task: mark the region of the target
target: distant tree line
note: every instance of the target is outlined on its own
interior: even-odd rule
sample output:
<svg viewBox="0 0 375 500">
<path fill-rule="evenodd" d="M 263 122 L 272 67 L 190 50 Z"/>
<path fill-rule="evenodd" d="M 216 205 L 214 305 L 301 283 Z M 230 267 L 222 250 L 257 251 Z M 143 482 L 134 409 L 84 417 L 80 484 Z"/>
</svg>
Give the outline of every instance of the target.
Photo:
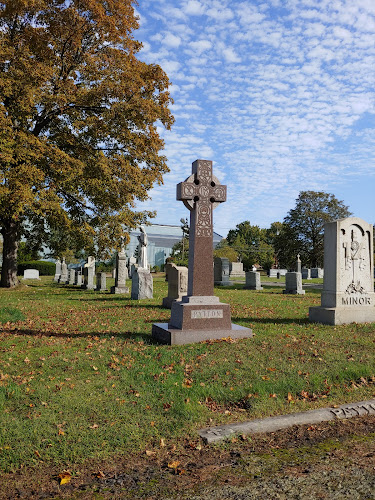
<svg viewBox="0 0 375 500">
<path fill-rule="evenodd" d="M 221 241 L 214 251 L 214 257 L 226 257 L 232 262 L 240 260 L 244 265 L 244 270 L 251 270 L 253 266 L 261 267 L 265 270 L 275 267 L 295 269 L 297 256 L 299 254 L 304 267 L 323 267 L 324 224 L 331 221 L 348 217 L 352 215 L 347 206 L 333 195 L 319 191 L 301 191 L 296 201 L 295 207 L 289 211 L 282 222 L 274 222 L 266 229 L 251 224 L 249 220 L 245 220 L 229 231 L 227 237 Z M 187 257 L 188 239 L 184 231 L 184 239 L 175 245 L 172 254 L 172 260 L 180 265 L 187 265 Z"/>
</svg>

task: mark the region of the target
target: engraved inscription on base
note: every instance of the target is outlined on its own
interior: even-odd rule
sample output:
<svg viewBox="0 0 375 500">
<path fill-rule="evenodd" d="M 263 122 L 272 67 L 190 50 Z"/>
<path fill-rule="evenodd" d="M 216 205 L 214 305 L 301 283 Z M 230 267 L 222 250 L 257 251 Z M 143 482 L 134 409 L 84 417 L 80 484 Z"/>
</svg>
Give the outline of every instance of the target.
<svg viewBox="0 0 375 500">
<path fill-rule="evenodd" d="M 223 318 L 223 310 L 221 309 L 210 309 L 204 310 L 206 309 L 202 309 L 198 310 L 192 310 L 191 313 L 191 319 L 204 319 L 219 318 Z"/>
<path fill-rule="evenodd" d="M 352 296 L 342 297 L 342 305 L 367 305 L 371 306 L 371 298 L 367 296 L 356 296 Z"/>
<path fill-rule="evenodd" d="M 355 416 L 363 415 L 368 414 L 375 414 L 375 405 L 371 403 L 365 404 L 353 406 L 345 408 L 332 409 L 330 410 L 332 414 L 339 418 L 349 418 Z"/>
</svg>

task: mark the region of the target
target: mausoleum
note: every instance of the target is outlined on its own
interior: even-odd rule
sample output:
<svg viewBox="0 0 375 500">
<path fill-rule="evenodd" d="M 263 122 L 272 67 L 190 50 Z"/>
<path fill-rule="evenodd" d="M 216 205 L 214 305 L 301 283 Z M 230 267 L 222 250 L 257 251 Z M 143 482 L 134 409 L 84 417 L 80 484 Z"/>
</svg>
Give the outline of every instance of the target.
<svg viewBox="0 0 375 500">
<path fill-rule="evenodd" d="M 151 269 L 156 265 L 160 267 L 165 264 L 166 259 L 171 255 L 173 246 L 182 240 L 183 234 L 181 226 L 157 224 L 153 224 L 151 225 L 145 225 L 144 228 L 148 237 L 148 245 L 147 249 L 148 255 L 148 259 Z M 138 237 L 141 233 L 139 228 L 130 232 L 130 241 L 126 248 L 126 252 L 128 257 L 135 255 L 138 244 Z M 213 235 L 213 244 L 214 248 L 224 237 L 214 232 Z"/>
</svg>

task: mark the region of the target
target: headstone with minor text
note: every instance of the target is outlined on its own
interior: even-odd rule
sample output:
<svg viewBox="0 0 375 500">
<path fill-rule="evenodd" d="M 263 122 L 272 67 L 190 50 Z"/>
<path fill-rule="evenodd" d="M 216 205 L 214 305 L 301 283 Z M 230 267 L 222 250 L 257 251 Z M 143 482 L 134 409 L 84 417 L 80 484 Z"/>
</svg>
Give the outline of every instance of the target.
<svg viewBox="0 0 375 500">
<path fill-rule="evenodd" d="M 39 270 L 35 269 L 25 269 L 23 278 L 26 279 L 40 279 L 39 274 Z"/>
<path fill-rule="evenodd" d="M 269 277 L 281 278 L 279 277 L 281 276 L 285 276 L 286 272 L 287 274 L 287 269 L 275 269 L 273 268 L 269 270 Z"/>
<path fill-rule="evenodd" d="M 57 282 L 58 282 L 61 274 L 61 263 L 60 259 L 57 259 L 56 262 L 56 266 L 54 280 L 52 281 Z"/>
<path fill-rule="evenodd" d="M 169 270 L 168 279 L 168 296 L 163 298 L 162 306 L 170 309 L 173 301 L 176 300 L 181 301 L 183 296 L 187 295 L 188 273 L 188 268 L 181 266 L 177 266 L 174 264 L 172 264 Z"/>
<path fill-rule="evenodd" d="M 221 257 L 214 257 L 214 284 L 217 286 L 226 286 L 230 284 L 229 279 L 229 259 Z"/>
<path fill-rule="evenodd" d="M 133 273 L 132 280 L 131 299 L 136 300 L 150 299 L 153 298 L 153 281 L 152 276 L 148 269 L 140 268 L 136 268 Z"/>
<path fill-rule="evenodd" d="M 95 257 L 91 256 L 88 257 L 88 261 L 84 266 L 84 273 L 82 289 L 94 289 L 95 264 Z"/>
<path fill-rule="evenodd" d="M 183 202 L 190 212 L 188 283 L 187 295 L 183 297 L 181 301 L 173 301 L 171 309 L 171 318 L 169 323 L 155 323 L 152 328 L 152 337 L 158 341 L 167 344 L 187 344 L 211 339 L 252 337 L 251 329 L 232 324 L 231 320 L 230 305 L 222 303 L 214 294 L 213 257 L 213 209 L 220 203 L 226 201 L 226 189 L 212 173 L 212 161 L 202 160 L 196 160 L 192 165 L 192 174 L 183 182 L 177 184 L 177 199 Z"/>
<path fill-rule="evenodd" d="M 129 272 L 129 278 L 131 278 L 132 279 L 134 271 L 138 268 L 137 259 L 133 256 L 132 255 L 129 259 L 128 270 L 129 268 L 128 274 Z"/>
<path fill-rule="evenodd" d="M 69 285 L 74 285 L 75 277 L 75 270 L 73 269 L 69 269 L 68 273 L 69 277 Z"/>
<path fill-rule="evenodd" d="M 241 277 L 245 278 L 245 272 L 243 269 L 243 263 L 241 262 L 230 262 L 229 267 L 230 267 L 229 272 L 230 270 L 230 277 Z"/>
<path fill-rule="evenodd" d="M 311 321 L 334 325 L 353 323 L 375 322 L 374 264 L 373 257 L 373 226 L 360 218 L 350 217 L 325 224 L 324 231 L 324 275 L 323 290 L 321 298 L 321 306 L 309 308 L 309 320 Z"/>
<path fill-rule="evenodd" d="M 303 290 L 302 285 L 302 273 L 296 272 L 287 272 L 285 275 L 285 288 L 283 291 L 284 294 L 292 294 L 303 295 L 305 294 L 305 290 Z"/>
<path fill-rule="evenodd" d="M 61 272 L 59 280 L 59 283 L 66 283 L 68 280 L 68 268 L 64 258 L 62 259 L 61 268 Z"/>
<path fill-rule="evenodd" d="M 75 278 L 74 285 L 81 287 L 82 285 L 82 274 L 80 270 L 76 270 L 75 274 Z"/>
<path fill-rule="evenodd" d="M 169 279 L 169 275 L 170 269 L 176 264 L 169 262 L 167 263 L 166 263 L 164 268 L 165 274 L 165 281 L 167 281 L 167 283 Z"/>
<path fill-rule="evenodd" d="M 105 291 L 107 290 L 106 285 L 106 273 L 104 272 L 98 272 L 100 273 L 96 273 L 96 286 L 95 290 L 98 291 Z"/>
<path fill-rule="evenodd" d="M 311 268 L 311 278 L 324 278 L 324 270 L 321 268 Z"/>
<path fill-rule="evenodd" d="M 263 288 L 261 285 L 260 272 L 254 271 L 249 271 L 247 272 L 246 273 L 246 282 L 245 287 L 246 289 L 255 290 L 263 290 Z"/>
<path fill-rule="evenodd" d="M 301 273 L 301 265 L 300 254 L 298 254 L 297 257 L 296 268 L 296 272 Z"/>
<path fill-rule="evenodd" d="M 115 281 L 115 285 L 111 289 L 111 294 L 119 294 L 128 293 L 129 289 L 126 285 L 126 280 L 128 277 L 128 269 L 126 264 L 127 260 L 125 250 L 124 240 L 122 238 L 121 243 L 121 248 L 116 257 Z"/>
<path fill-rule="evenodd" d="M 311 279 L 311 273 L 310 268 L 302 268 L 301 272 L 302 276 L 302 279 Z"/>
</svg>

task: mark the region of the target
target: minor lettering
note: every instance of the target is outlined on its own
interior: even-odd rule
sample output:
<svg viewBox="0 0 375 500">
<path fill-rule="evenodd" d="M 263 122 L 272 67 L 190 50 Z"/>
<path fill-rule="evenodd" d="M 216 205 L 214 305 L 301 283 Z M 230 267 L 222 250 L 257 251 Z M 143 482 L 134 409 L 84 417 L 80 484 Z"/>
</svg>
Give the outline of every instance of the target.
<svg viewBox="0 0 375 500">
<path fill-rule="evenodd" d="M 343 306 L 356 305 L 366 305 L 370 306 L 371 304 L 371 298 L 367 296 L 355 297 L 357 296 L 351 296 L 347 297 L 342 297 L 342 304 Z"/>
</svg>

